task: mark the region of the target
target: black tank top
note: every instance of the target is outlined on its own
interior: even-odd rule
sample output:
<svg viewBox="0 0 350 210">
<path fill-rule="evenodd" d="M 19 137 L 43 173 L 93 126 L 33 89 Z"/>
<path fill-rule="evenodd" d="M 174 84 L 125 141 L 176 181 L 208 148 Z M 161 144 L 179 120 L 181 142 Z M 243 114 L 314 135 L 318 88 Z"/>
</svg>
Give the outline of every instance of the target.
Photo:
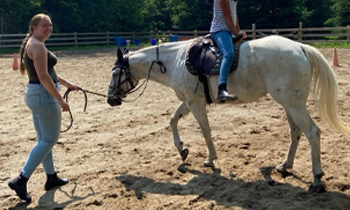
<svg viewBox="0 0 350 210">
<path fill-rule="evenodd" d="M 40 84 L 40 81 L 36 72 L 33 61 L 28 55 L 26 50 L 25 53 L 25 54 L 23 59 L 25 68 L 27 71 L 27 72 L 29 79 L 29 83 Z M 53 82 L 56 83 L 58 82 L 57 75 L 54 69 L 54 65 L 56 65 L 57 61 L 57 57 L 50 51 L 48 51 L 48 72 Z"/>
</svg>

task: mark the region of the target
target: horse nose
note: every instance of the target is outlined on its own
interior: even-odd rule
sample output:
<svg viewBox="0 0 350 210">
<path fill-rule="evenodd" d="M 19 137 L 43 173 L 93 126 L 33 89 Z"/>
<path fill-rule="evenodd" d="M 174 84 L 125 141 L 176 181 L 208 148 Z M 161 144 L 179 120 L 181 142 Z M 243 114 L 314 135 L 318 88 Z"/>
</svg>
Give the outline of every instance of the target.
<svg viewBox="0 0 350 210">
<path fill-rule="evenodd" d="M 122 104 L 121 100 L 119 98 L 115 99 L 116 98 L 111 99 L 113 98 L 108 98 L 107 101 L 109 105 L 113 107 L 113 106 L 117 106 Z"/>
</svg>

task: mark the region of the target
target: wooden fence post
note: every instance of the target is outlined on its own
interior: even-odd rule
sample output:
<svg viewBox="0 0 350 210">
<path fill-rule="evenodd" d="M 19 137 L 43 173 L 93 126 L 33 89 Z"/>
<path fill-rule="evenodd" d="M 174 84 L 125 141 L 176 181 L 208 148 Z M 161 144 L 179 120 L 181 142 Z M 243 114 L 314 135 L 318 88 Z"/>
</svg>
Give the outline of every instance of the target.
<svg viewBox="0 0 350 210">
<path fill-rule="evenodd" d="M 75 47 L 77 47 L 78 46 L 77 33 L 78 32 L 74 32 L 75 42 Z"/>
<path fill-rule="evenodd" d="M 107 45 L 109 45 L 109 41 L 110 39 L 109 35 L 109 31 L 107 31 Z"/>
<path fill-rule="evenodd" d="M 347 42 L 350 42 L 350 25 L 347 25 Z"/>
<path fill-rule="evenodd" d="M 170 42 L 170 39 L 171 31 L 169 30 L 168 29 L 167 34 L 168 39 Z"/>
<path fill-rule="evenodd" d="M 303 25 L 302 22 L 299 22 L 298 36 L 298 41 L 302 41 L 302 29 Z"/>
<path fill-rule="evenodd" d="M 252 25 L 252 38 L 253 40 L 256 39 L 256 26 L 254 22 Z"/>
<path fill-rule="evenodd" d="M 198 31 L 196 30 L 194 30 L 194 37 L 198 37 Z"/>
</svg>

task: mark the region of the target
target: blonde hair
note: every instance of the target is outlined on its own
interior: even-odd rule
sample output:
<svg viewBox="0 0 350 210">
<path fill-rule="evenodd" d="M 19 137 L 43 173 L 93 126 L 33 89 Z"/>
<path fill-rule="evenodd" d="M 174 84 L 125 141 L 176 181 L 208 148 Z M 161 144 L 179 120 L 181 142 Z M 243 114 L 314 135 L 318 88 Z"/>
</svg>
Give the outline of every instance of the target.
<svg viewBox="0 0 350 210">
<path fill-rule="evenodd" d="M 39 25 L 40 21 L 44 19 L 45 18 L 51 18 L 47 15 L 42 13 L 39 13 L 32 17 L 29 23 L 29 31 L 23 41 L 20 50 L 20 71 L 22 75 L 25 75 L 25 68 L 23 63 L 23 59 L 25 48 L 27 44 L 30 37 L 32 36 L 34 29 L 33 29 L 34 27 Z"/>
</svg>

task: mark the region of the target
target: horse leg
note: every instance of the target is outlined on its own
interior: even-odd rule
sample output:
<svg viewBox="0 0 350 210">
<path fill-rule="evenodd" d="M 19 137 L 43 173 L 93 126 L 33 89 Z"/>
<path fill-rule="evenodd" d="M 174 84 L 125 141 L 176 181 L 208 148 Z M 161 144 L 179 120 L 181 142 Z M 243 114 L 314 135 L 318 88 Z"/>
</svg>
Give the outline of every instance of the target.
<svg viewBox="0 0 350 210">
<path fill-rule="evenodd" d="M 281 173 L 284 177 L 288 175 L 290 173 L 286 170 L 293 168 L 294 160 L 297 148 L 300 140 L 301 134 L 302 131 L 300 129 L 295 123 L 289 114 L 286 111 L 288 121 L 290 128 L 290 133 L 291 139 L 289 147 L 288 152 L 287 158 L 283 161 L 283 163 L 277 166 L 276 169 L 277 171 Z"/>
<path fill-rule="evenodd" d="M 320 130 L 315 124 L 308 113 L 306 109 L 305 104 L 304 106 L 292 107 L 287 108 L 286 111 L 295 123 L 305 134 L 309 142 L 311 149 L 312 166 L 312 170 L 314 175 L 314 183 L 310 186 L 310 190 L 318 192 L 322 192 L 325 190 L 325 186 L 321 179 L 323 177 L 324 173 L 321 167 L 320 148 Z M 288 156 L 287 161 L 286 168 L 291 161 L 292 157 Z M 293 148 L 291 148 L 291 153 L 293 153 Z"/>
<path fill-rule="evenodd" d="M 174 143 L 180 154 L 183 161 L 185 161 L 189 152 L 188 149 L 184 148 L 186 149 L 183 148 L 183 143 L 180 138 L 177 127 L 179 119 L 184 116 L 188 114 L 190 111 L 184 102 L 183 101 L 172 115 L 171 117 L 170 124 L 172 131 L 173 135 Z"/>
<path fill-rule="evenodd" d="M 189 107 L 193 115 L 197 121 L 201 129 L 203 135 L 205 139 L 208 149 L 209 154 L 207 158 L 204 162 L 204 166 L 209 167 L 214 167 L 214 163 L 213 162 L 217 157 L 215 147 L 213 143 L 211 135 L 211 131 L 207 115 L 206 107 L 206 103 L 201 100 L 200 100 L 195 101 L 191 102 L 193 103 L 189 103 Z"/>
</svg>

